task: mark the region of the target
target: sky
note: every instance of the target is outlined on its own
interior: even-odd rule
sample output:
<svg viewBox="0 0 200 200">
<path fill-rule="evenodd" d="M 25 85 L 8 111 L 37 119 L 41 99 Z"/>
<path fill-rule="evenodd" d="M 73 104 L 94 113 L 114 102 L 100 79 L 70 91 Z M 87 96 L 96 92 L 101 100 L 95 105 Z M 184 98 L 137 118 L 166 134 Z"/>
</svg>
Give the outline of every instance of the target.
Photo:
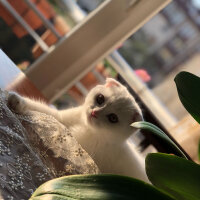
<svg viewBox="0 0 200 200">
<path fill-rule="evenodd" d="M 193 4 L 198 8 L 200 9 L 200 0 L 192 0 Z"/>
</svg>

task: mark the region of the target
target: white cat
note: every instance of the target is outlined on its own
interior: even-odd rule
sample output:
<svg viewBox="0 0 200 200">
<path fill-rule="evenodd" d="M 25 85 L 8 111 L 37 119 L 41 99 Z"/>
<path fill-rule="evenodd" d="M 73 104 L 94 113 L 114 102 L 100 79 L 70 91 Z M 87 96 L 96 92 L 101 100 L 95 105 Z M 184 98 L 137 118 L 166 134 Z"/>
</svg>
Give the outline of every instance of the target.
<svg viewBox="0 0 200 200">
<path fill-rule="evenodd" d="M 87 96 L 82 106 L 60 111 L 51 108 L 43 103 L 19 96 L 18 94 L 11 92 L 8 99 L 8 105 L 16 112 L 25 114 L 31 110 L 45 113 L 53 116 L 67 127 L 75 138 L 94 160 L 102 173 L 112 173 L 130 176 L 149 182 L 144 169 L 144 164 L 140 156 L 137 151 L 128 145 L 128 139 L 136 130 L 130 126 L 131 123 L 143 120 L 141 111 L 138 105 L 125 87 L 113 79 L 107 78 L 105 85 L 98 85 L 91 90 Z"/>
</svg>

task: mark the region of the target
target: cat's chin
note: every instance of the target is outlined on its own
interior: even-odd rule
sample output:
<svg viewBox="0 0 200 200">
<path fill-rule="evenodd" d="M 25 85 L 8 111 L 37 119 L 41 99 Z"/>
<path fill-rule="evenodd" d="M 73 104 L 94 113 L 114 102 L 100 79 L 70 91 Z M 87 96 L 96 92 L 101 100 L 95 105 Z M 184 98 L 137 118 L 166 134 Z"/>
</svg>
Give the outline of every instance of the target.
<svg viewBox="0 0 200 200">
<path fill-rule="evenodd" d="M 89 125 L 93 127 L 96 125 L 97 121 L 98 120 L 90 115 L 89 114 L 87 120 Z"/>
</svg>

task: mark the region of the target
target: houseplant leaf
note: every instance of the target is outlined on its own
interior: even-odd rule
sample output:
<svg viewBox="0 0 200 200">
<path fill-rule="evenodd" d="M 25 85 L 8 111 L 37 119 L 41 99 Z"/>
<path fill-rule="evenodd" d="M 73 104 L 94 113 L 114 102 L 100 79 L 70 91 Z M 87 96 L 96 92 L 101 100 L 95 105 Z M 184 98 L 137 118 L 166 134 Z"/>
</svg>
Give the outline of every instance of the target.
<svg viewBox="0 0 200 200">
<path fill-rule="evenodd" d="M 180 72 L 180 73 L 176 75 L 175 80 L 174 78 L 176 85 L 177 89 L 180 100 L 186 109 L 193 117 L 199 124 L 200 122 L 200 79 L 199 77 L 188 72 Z"/>
<path fill-rule="evenodd" d="M 150 185 L 141 181 L 128 177 L 121 176 L 117 175 L 102 175 L 83 175 L 67 176 L 51 180 L 45 183 L 38 188 L 33 194 L 30 200 L 46 200 L 44 199 L 53 200 L 77 199 L 94 200 L 147 200 L 145 199 L 152 200 L 173 200 L 173 198 Z"/>
<path fill-rule="evenodd" d="M 131 124 L 132 127 L 137 128 L 142 130 L 146 130 L 150 133 L 159 138 L 162 142 L 162 143 L 166 144 L 170 149 L 171 147 L 172 152 L 176 153 L 176 155 L 180 156 L 187 159 L 187 157 L 178 147 L 162 130 L 153 124 L 149 123 L 150 122 L 141 121 L 139 122 L 135 122 Z"/>
<path fill-rule="evenodd" d="M 177 200 L 199 200 L 200 198 L 200 166 L 197 164 L 191 161 L 175 156 L 166 154 L 156 153 L 150 153 L 146 158 L 146 172 L 149 179 L 153 184 L 155 186 L 169 193 L 174 196 Z"/>
</svg>

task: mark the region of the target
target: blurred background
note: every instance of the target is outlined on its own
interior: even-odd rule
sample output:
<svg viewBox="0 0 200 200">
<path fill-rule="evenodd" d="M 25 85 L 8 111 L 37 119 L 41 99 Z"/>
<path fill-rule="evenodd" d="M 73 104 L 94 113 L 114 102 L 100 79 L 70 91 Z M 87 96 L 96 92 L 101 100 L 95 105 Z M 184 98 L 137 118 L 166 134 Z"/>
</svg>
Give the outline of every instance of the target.
<svg viewBox="0 0 200 200">
<path fill-rule="evenodd" d="M 188 71 L 200 76 L 200 0 L 174 0 L 122 44 L 116 48 L 117 52 L 129 67 L 133 69 L 134 73 L 147 88 L 152 95 L 155 96 L 156 101 L 147 103 L 146 106 L 151 108 L 152 104 L 161 104 L 173 121 L 170 126 L 166 125 L 167 129 L 184 148 L 190 155 L 193 159 L 197 159 L 197 148 L 200 135 L 200 130 L 197 124 L 188 114 L 179 101 L 175 85 L 173 79 L 178 72 L 183 70 Z M 46 49 L 53 47 L 57 43 L 80 23 L 84 20 L 86 16 L 99 7 L 105 1 L 101 0 L 8 0 L 6 1 L 0 1 L 0 47 L 14 62 L 20 69 L 26 73 L 39 58 L 45 53 Z M 83 77 L 73 86 L 69 88 L 61 95 L 57 97 L 52 102 L 57 108 L 62 109 L 80 104 L 90 89 L 95 85 L 103 82 L 106 77 L 112 77 L 124 82 L 111 61 L 105 58 L 94 67 L 88 74 Z M 136 97 L 140 98 L 140 94 L 133 92 Z"/>
</svg>

